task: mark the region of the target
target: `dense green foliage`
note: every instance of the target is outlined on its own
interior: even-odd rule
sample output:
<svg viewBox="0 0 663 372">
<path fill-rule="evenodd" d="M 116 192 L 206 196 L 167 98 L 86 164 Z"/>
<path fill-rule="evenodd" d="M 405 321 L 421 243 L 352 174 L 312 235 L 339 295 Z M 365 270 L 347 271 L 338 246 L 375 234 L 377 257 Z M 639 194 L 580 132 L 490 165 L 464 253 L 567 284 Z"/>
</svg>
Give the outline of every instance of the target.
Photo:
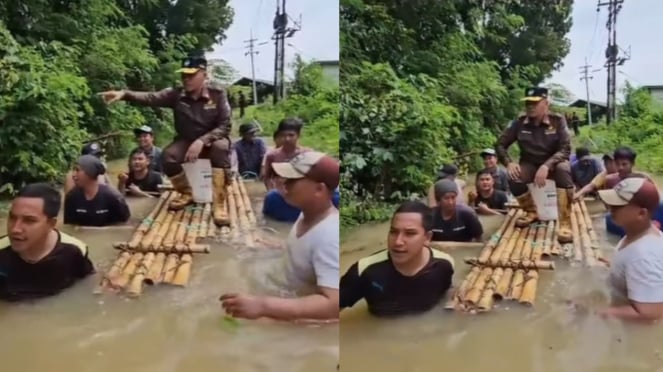
<svg viewBox="0 0 663 372">
<path fill-rule="evenodd" d="M 58 180 L 79 152 L 83 140 L 114 132 L 130 133 L 129 129 L 147 123 L 157 129 L 159 138 L 168 137 L 172 122 L 169 110 L 144 109 L 121 104 L 108 107 L 93 93 L 110 89 L 156 90 L 176 84 L 179 78 L 175 72 L 180 60 L 192 50 L 206 50 L 225 38 L 224 33 L 231 23 L 233 14 L 226 0 L 189 0 L 176 2 L 149 0 L 127 1 L 90 0 L 82 1 L 29 0 L 25 1 L 0 0 L 0 159 L 0 184 L 10 191 L 24 183 L 39 180 Z M 126 147 L 116 140 L 131 136 L 114 137 L 111 156 L 118 157 Z"/>
<path fill-rule="evenodd" d="M 338 123 L 339 111 L 339 88 L 337 83 L 324 78 L 320 65 L 307 63 L 298 58 L 294 64 L 294 79 L 287 89 L 287 99 L 279 102 L 275 105 L 267 102 L 246 113 L 245 121 L 255 120 L 259 122 L 262 127 L 264 136 L 271 136 L 282 119 L 289 117 L 298 117 L 303 120 L 304 124 L 300 141 L 303 145 L 335 156 L 339 156 L 339 127 Z M 271 103 L 271 98 L 265 101 Z"/>
<path fill-rule="evenodd" d="M 576 144 L 586 146 L 596 153 L 605 153 L 612 152 L 617 146 L 629 146 L 637 152 L 636 168 L 652 172 L 659 172 L 663 167 L 663 125 L 663 108 L 660 103 L 654 101 L 648 91 L 644 89 L 635 89 L 628 85 L 625 89 L 625 98 L 624 103 L 619 109 L 618 119 L 608 127 L 604 122 L 583 129 L 580 136 L 576 140 Z"/>
<path fill-rule="evenodd" d="M 572 1 L 451 1 L 341 0 L 341 91 L 340 142 L 343 164 L 342 222 L 347 225 L 388 217 L 384 204 L 422 193 L 432 181 L 437 167 L 461 154 L 493 145 L 497 134 L 521 109 L 520 98 L 525 87 L 540 83 L 558 67 L 570 48 L 566 37 L 571 25 L 570 15 Z"/>
</svg>

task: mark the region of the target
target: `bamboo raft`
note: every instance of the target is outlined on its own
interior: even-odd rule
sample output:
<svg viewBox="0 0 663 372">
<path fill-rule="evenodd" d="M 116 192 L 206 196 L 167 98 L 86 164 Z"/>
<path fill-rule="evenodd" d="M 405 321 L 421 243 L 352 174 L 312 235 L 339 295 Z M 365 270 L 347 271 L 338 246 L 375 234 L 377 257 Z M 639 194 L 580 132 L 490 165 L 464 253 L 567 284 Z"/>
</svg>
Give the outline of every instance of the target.
<svg viewBox="0 0 663 372">
<path fill-rule="evenodd" d="M 219 230 L 212 219 L 212 203 L 195 204 L 177 212 L 168 210 L 168 203 L 179 195 L 174 191 L 164 191 L 155 207 L 136 229 L 128 242 L 115 242 L 112 247 L 121 251 L 111 267 L 103 276 L 95 292 L 99 294 L 109 290 L 118 292 L 123 290 L 130 298 L 142 295 L 143 285 L 169 284 L 177 286 L 184 286 L 188 284 L 194 254 L 209 253 L 211 247 L 198 241 L 208 238 L 233 234 L 240 236 L 240 232 L 246 232 L 246 241 L 253 236 L 249 229 L 255 225 L 256 221 L 247 192 L 242 182 L 236 182 L 229 186 L 227 205 L 231 226 L 223 226 Z"/>
<path fill-rule="evenodd" d="M 577 261 L 583 261 L 588 265 L 596 265 L 601 258 L 599 242 L 584 201 L 573 203 L 571 222 L 574 242 L 563 247 L 557 241 L 557 221 L 538 222 L 524 228 L 515 227 L 515 222 L 524 212 L 517 208 L 511 208 L 501 226 L 483 247 L 478 256 L 465 258 L 464 263 L 471 265 L 470 271 L 445 305 L 445 309 L 470 312 L 487 312 L 493 309 L 495 303 L 504 300 L 516 301 L 522 305 L 533 306 L 536 299 L 540 270 L 555 270 L 555 264 L 550 258 L 554 256 L 571 257 Z"/>
</svg>

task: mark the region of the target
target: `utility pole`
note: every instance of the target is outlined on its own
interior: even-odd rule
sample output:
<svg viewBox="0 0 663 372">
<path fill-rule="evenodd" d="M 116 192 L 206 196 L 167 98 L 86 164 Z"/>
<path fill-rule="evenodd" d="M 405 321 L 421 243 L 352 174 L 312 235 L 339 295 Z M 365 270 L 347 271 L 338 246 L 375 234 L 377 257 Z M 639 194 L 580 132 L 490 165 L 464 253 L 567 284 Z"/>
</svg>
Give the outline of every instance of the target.
<svg viewBox="0 0 663 372">
<path fill-rule="evenodd" d="M 253 101 L 254 105 L 258 105 L 257 90 L 256 82 L 255 78 L 255 74 L 254 55 L 259 54 L 259 51 L 254 50 L 254 44 L 257 39 L 253 38 L 252 29 L 250 32 L 250 39 L 243 41 L 248 44 L 247 46 L 248 50 L 244 55 L 250 55 L 251 66 L 252 74 L 252 81 Z"/>
<path fill-rule="evenodd" d="M 296 32 L 301 30 L 300 23 L 296 22 L 295 23 L 294 27 L 288 27 L 288 16 L 286 12 L 286 0 L 276 0 L 277 5 L 276 12 L 273 22 L 274 33 L 272 37 L 275 42 L 274 80 L 274 88 L 275 90 L 273 100 L 276 103 L 285 97 L 285 39 L 293 37 Z"/>
<path fill-rule="evenodd" d="M 617 45 L 617 35 L 616 30 L 617 16 L 622 7 L 624 0 L 609 0 L 605 2 L 598 1 L 597 8 L 604 6 L 608 6 L 608 19 L 606 23 L 606 27 L 608 31 L 608 45 L 605 51 L 606 62 L 604 66 L 607 68 L 607 119 L 606 121 L 609 126 L 616 119 L 616 65 L 622 65 L 631 56 L 619 57 L 619 48 Z"/>
<path fill-rule="evenodd" d="M 593 76 L 589 73 L 600 71 L 600 69 L 596 69 L 591 71 L 588 69 L 592 66 L 587 63 L 587 59 L 585 59 L 585 65 L 579 67 L 582 75 L 580 79 L 581 81 L 585 81 L 586 94 L 587 110 L 587 114 L 588 125 L 592 126 L 592 115 L 590 99 L 589 80 L 593 79 Z"/>
</svg>

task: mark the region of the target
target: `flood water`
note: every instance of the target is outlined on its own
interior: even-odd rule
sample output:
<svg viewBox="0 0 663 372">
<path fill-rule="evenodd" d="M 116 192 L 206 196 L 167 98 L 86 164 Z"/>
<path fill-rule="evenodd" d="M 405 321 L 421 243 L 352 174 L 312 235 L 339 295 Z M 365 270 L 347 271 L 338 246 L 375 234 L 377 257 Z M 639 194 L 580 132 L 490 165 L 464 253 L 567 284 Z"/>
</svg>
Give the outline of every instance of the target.
<svg viewBox="0 0 663 372">
<path fill-rule="evenodd" d="M 211 254 L 194 255 L 190 283 L 186 289 L 164 285 L 145 288 L 140 298 L 130 300 L 115 294 L 92 295 L 100 277 L 96 274 L 56 297 L 25 304 L 0 304 L 0 372 L 28 372 L 37 371 L 60 372 L 207 372 L 226 371 L 247 372 L 270 371 L 334 371 L 338 360 L 338 344 L 339 334 L 337 325 L 307 326 L 281 322 L 239 320 L 238 327 L 223 321 L 223 314 L 218 298 L 225 292 L 262 293 L 274 292 L 265 278 L 280 267 L 282 255 L 271 249 L 257 250 L 234 244 L 212 241 Z M 78 230 L 64 226 L 64 230 L 89 244 L 90 256 L 101 274 L 107 270 L 119 253 L 111 247 L 112 242 L 129 240 L 134 229 Z M 133 225 L 149 214 L 157 199 L 135 199 L 129 199 L 133 215 Z M 256 215 L 260 216 L 260 208 L 264 187 L 257 183 L 247 183 Z M 285 238 L 290 227 L 284 224 L 268 223 L 277 232 L 261 231 L 262 236 Z M 125 162 L 109 163 L 112 181 Z M 6 226 L 4 214 L 0 219 L 0 234 L 4 234 Z"/>
<path fill-rule="evenodd" d="M 604 320 L 594 315 L 573 313 L 564 300 L 574 299 L 595 309 L 608 304 L 607 268 L 588 268 L 556 257 L 556 271 L 541 271 L 534 308 L 527 308 L 513 302 L 503 302 L 490 312 L 474 315 L 443 310 L 444 301 L 436 308 L 426 314 L 398 319 L 381 319 L 369 316 L 363 301 L 341 313 L 341 372 L 373 371 L 390 372 L 430 372 L 434 371 L 495 372 L 663 372 L 663 329 L 661 325 L 649 326 L 626 324 L 613 320 Z M 342 240 L 341 273 L 357 260 L 385 247 L 389 224 L 363 225 Z M 450 252 L 456 263 L 454 285 L 459 285 L 471 268 L 463 262 L 463 257 L 476 257 L 481 249 L 464 249 Z M 611 257 L 618 237 L 606 235 L 603 217 L 595 214 L 594 227 L 601 239 L 605 257 Z M 503 217 L 490 217 L 484 224 L 487 237 L 498 229 Z"/>
</svg>

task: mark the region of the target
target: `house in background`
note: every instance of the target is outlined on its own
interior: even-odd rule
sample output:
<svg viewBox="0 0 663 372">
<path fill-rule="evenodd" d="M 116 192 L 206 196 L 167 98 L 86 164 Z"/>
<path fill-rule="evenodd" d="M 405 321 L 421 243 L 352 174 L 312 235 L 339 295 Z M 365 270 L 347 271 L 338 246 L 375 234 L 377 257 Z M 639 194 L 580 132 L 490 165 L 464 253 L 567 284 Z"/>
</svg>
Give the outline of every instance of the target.
<svg viewBox="0 0 663 372">
<path fill-rule="evenodd" d="M 654 100 L 661 104 L 663 104 L 663 85 L 645 85 L 647 86 L 643 86 L 640 88 L 646 89 Z"/>
<path fill-rule="evenodd" d="M 590 100 L 589 103 L 592 115 L 592 122 L 596 123 L 603 117 L 607 116 L 607 103 L 593 100 Z M 587 100 L 581 99 L 577 99 L 569 104 L 568 103 L 568 107 L 574 108 L 585 109 L 586 111 L 587 105 Z M 585 125 L 588 124 L 587 118 L 585 118 L 581 125 Z"/>
<path fill-rule="evenodd" d="M 333 81 L 337 83 L 339 82 L 339 60 L 323 60 L 321 61 L 314 61 L 313 63 L 317 64 L 322 68 L 323 74 Z"/>
<path fill-rule="evenodd" d="M 255 79 L 258 103 L 263 103 L 266 97 L 274 94 L 275 91 L 273 82 L 261 79 Z M 240 86 L 244 87 L 253 88 L 253 80 L 248 77 L 241 77 L 235 81 L 229 86 Z M 247 104 L 249 105 L 253 104 L 253 97 L 251 92 L 246 98 L 247 100 Z"/>
</svg>

